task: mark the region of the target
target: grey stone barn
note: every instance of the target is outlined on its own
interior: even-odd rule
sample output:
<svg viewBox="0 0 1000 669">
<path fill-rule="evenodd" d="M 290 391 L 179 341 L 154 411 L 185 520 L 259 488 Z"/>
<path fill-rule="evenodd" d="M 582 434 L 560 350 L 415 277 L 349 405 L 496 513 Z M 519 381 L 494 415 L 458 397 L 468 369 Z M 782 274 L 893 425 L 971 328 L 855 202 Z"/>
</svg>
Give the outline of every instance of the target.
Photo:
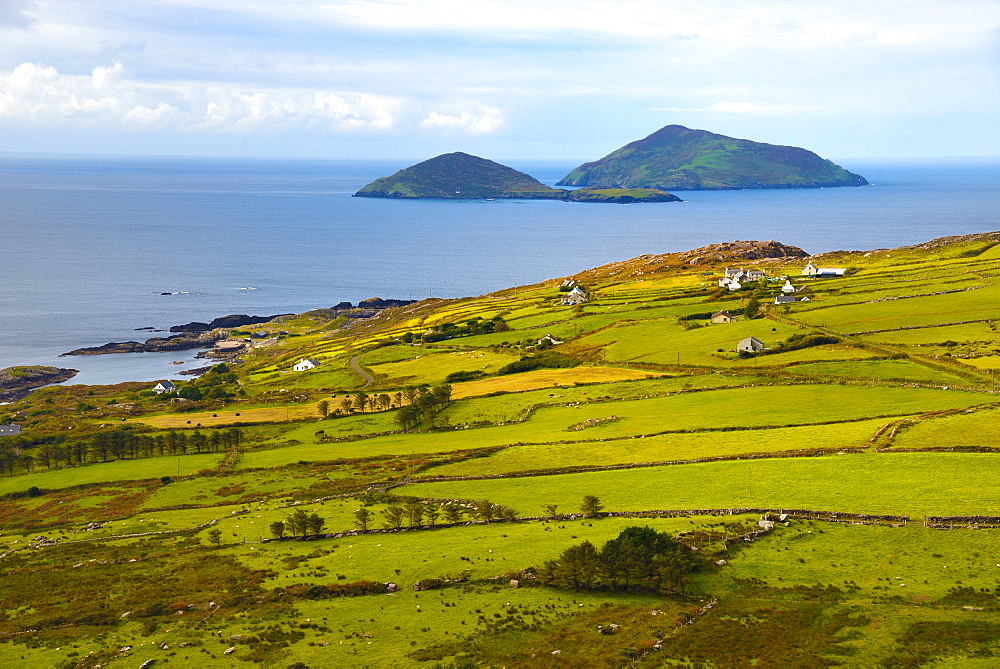
<svg viewBox="0 0 1000 669">
<path fill-rule="evenodd" d="M 766 348 L 763 342 L 752 336 L 750 336 L 740 341 L 737 345 L 737 351 L 744 351 L 750 353 L 755 353 L 763 350 Z"/>
</svg>

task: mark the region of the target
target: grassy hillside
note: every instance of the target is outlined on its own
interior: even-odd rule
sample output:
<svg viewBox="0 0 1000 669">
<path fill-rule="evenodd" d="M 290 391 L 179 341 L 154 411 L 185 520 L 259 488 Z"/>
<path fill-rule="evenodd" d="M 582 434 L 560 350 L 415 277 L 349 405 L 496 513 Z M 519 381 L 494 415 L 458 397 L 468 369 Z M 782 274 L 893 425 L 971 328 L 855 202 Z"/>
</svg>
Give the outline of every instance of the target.
<svg viewBox="0 0 1000 669">
<path fill-rule="evenodd" d="M 368 319 L 330 319 L 315 311 L 268 325 L 276 338 L 161 396 L 144 384 L 46 386 L 0 409 L 0 422 L 21 425 L 21 434 L 0 438 L 0 666 L 129 667 L 147 662 L 225 666 L 750 666 L 989 666 L 1000 652 L 1000 600 L 996 584 L 1000 493 L 996 486 L 1000 334 L 996 331 L 1000 232 L 935 240 L 912 247 L 809 257 L 817 265 L 848 270 L 837 279 L 801 276 L 804 251 L 772 242 L 721 244 L 677 254 L 647 255 L 548 281 L 461 300 L 432 300 L 383 310 Z M 767 276 L 732 293 L 717 284 L 726 266 L 765 270 Z M 639 526 L 679 551 L 638 559 Z M 809 301 L 773 304 L 787 278 Z M 560 304 L 573 281 L 588 295 L 581 305 Z M 736 344 L 752 334 L 768 348 L 741 354 Z M 585 541 L 600 556 L 626 555 L 619 564 L 586 557 Z M 290 371 L 303 356 L 323 362 L 316 370 Z M 711 322 L 721 309 L 738 315 L 732 324 Z M 297 526 L 299 517 L 319 519 L 321 527 Z"/>
</svg>

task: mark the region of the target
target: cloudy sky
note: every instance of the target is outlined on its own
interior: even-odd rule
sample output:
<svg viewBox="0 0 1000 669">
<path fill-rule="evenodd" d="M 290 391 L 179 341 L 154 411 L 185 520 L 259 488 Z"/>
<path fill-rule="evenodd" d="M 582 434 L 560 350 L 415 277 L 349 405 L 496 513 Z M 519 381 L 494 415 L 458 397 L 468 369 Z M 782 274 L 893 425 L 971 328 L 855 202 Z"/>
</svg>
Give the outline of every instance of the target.
<svg viewBox="0 0 1000 669">
<path fill-rule="evenodd" d="M 319 0 L 0 0 L 0 152 L 29 152 L 416 159 L 458 149 L 497 159 L 593 159 L 672 122 L 759 141 L 803 146 L 828 157 L 1000 156 L 1000 0 Z"/>
</svg>

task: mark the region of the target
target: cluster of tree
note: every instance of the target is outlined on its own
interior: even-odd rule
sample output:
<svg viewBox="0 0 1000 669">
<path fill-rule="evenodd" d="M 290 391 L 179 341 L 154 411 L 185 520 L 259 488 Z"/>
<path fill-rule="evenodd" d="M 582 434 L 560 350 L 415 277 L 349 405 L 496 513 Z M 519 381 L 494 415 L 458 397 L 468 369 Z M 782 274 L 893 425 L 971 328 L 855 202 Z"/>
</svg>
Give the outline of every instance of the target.
<svg viewBox="0 0 1000 669">
<path fill-rule="evenodd" d="M 409 332 L 403 335 L 402 340 L 408 344 L 420 338 L 425 344 L 460 337 L 506 331 L 510 329 L 501 316 L 498 315 L 489 320 L 478 317 L 459 323 L 445 323 L 437 325 L 430 330 L 421 334 L 416 334 Z"/>
<path fill-rule="evenodd" d="M 210 370 L 193 380 L 183 384 L 174 391 L 157 395 L 157 399 L 162 401 L 177 397 L 195 401 L 203 399 L 223 399 L 232 397 L 239 392 L 237 375 L 231 371 L 230 367 L 223 362 L 212 366 Z"/>
<path fill-rule="evenodd" d="M 322 534 L 326 521 L 315 512 L 311 514 L 300 508 L 296 510 L 283 521 L 272 522 L 268 527 L 275 538 L 282 538 L 286 533 L 290 536 L 314 536 Z"/>
<path fill-rule="evenodd" d="M 841 339 L 835 336 L 813 333 L 809 334 L 797 333 L 791 335 L 787 339 L 764 351 L 767 354 L 772 354 L 791 351 L 827 344 L 833 344 L 840 343 Z"/>
<path fill-rule="evenodd" d="M 399 408 L 396 417 L 397 422 L 404 431 L 413 428 L 426 418 L 433 419 L 433 416 L 451 404 L 452 387 L 448 384 L 443 384 L 435 387 L 409 387 L 401 391 L 402 399 L 406 400 L 407 404 Z"/>
<path fill-rule="evenodd" d="M 538 580 L 545 585 L 572 588 L 576 590 L 642 590 L 660 593 L 683 592 L 686 576 L 702 567 L 702 561 L 686 546 L 676 541 L 667 534 L 658 532 L 648 527 L 631 526 L 622 531 L 617 538 L 608 541 L 599 549 L 588 541 L 568 548 L 557 559 L 545 562 L 537 573 Z"/>
<path fill-rule="evenodd" d="M 686 321 L 709 320 L 717 310 L 715 311 L 699 312 L 688 314 L 678 317 L 678 321 Z M 726 311 L 735 316 L 744 314 L 745 308 L 737 308 L 729 309 Z"/>
<path fill-rule="evenodd" d="M 36 465 L 50 468 L 65 465 L 101 462 L 117 459 L 134 459 L 147 457 L 228 451 L 239 447 L 242 436 L 240 429 L 232 428 L 204 433 L 196 431 L 190 433 L 174 431 L 158 435 L 137 433 L 127 428 L 118 428 L 99 432 L 87 439 L 68 439 L 62 436 L 52 436 L 41 439 L 37 443 L 25 438 L 6 440 L 0 445 L 0 473 L 14 474 L 15 470 L 32 471 Z"/>
<path fill-rule="evenodd" d="M 450 503 L 439 507 L 433 504 L 415 501 L 404 504 L 391 504 L 381 511 L 383 527 L 387 529 L 437 524 L 439 517 L 447 523 L 463 522 L 467 516 L 488 522 L 496 520 L 509 520 L 515 517 L 515 512 L 508 507 L 482 499 L 469 507 L 458 503 Z M 369 508 L 361 507 L 355 513 L 355 526 L 362 531 L 370 530 L 376 519 L 375 515 Z"/>
<path fill-rule="evenodd" d="M 446 383 L 452 383 L 469 381 L 481 378 L 487 374 L 481 370 L 463 370 L 449 373 L 445 378 Z"/>
<path fill-rule="evenodd" d="M 336 415 L 350 415 L 356 411 L 363 413 L 368 409 L 374 411 L 386 410 L 394 406 L 400 406 L 405 396 L 404 392 L 396 392 L 394 396 L 384 393 L 370 395 L 360 391 L 354 394 L 342 397 L 339 403 L 339 408 L 333 408 L 332 413 Z M 323 400 L 318 403 L 318 410 L 322 418 L 328 417 L 331 413 L 331 406 L 329 400 Z"/>
<path fill-rule="evenodd" d="M 582 361 L 578 358 L 565 354 L 550 351 L 533 355 L 523 356 L 520 360 L 509 363 L 498 370 L 496 374 L 503 375 L 524 372 L 542 368 L 568 368 L 578 366 Z"/>
</svg>

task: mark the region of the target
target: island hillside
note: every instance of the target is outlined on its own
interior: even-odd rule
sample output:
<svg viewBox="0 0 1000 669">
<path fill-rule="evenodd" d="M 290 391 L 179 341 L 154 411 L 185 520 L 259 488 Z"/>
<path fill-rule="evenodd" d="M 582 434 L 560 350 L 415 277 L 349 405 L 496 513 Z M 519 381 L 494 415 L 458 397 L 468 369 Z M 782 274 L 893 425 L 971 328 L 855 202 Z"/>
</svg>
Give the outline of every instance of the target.
<svg viewBox="0 0 1000 669">
<path fill-rule="evenodd" d="M 645 138 L 628 144 L 599 160 L 580 165 L 556 185 L 601 188 L 654 188 L 668 190 L 709 190 L 783 188 L 807 188 L 868 185 L 866 178 L 852 173 L 806 149 L 762 143 L 729 137 L 702 130 L 690 129 L 680 125 L 668 125 Z"/>
<path fill-rule="evenodd" d="M 681 201 L 678 197 L 658 189 L 629 189 L 625 188 L 564 190 L 546 186 L 531 176 L 490 160 L 460 152 L 454 152 L 435 157 L 374 181 L 355 193 L 356 197 L 407 199 L 548 199 L 569 201 L 628 204 L 642 202 L 668 202 Z"/>
<path fill-rule="evenodd" d="M 490 160 L 460 152 L 454 152 L 435 157 L 376 180 L 357 192 L 355 197 L 465 199 L 506 198 L 535 199 L 564 199 L 566 191 L 549 187 L 528 175 Z"/>
</svg>

